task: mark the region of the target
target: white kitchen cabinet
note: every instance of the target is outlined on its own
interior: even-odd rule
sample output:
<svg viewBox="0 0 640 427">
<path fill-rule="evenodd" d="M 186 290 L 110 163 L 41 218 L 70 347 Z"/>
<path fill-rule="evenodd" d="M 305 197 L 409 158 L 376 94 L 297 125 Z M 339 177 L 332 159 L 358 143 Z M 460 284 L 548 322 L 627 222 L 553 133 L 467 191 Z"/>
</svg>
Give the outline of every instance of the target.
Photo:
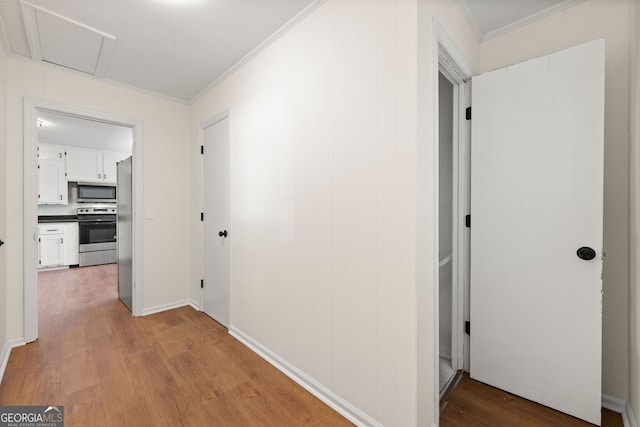
<svg viewBox="0 0 640 427">
<path fill-rule="evenodd" d="M 116 184 L 116 163 L 131 155 L 127 153 L 113 152 L 74 147 L 67 147 L 67 167 L 66 171 L 68 180 L 76 182 L 103 183 Z"/>
<path fill-rule="evenodd" d="M 65 148 L 61 146 L 50 144 L 38 144 L 38 204 L 60 204 L 64 205 L 68 204 L 68 190 L 67 179 L 65 173 L 66 168 L 65 163 Z"/>
<path fill-rule="evenodd" d="M 97 150 L 73 147 L 67 147 L 66 154 L 67 161 L 66 170 L 68 181 L 79 182 L 90 182 L 101 183 L 104 181 L 102 177 L 102 152 Z"/>
<path fill-rule="evenodd" d="M 117 179 L 117 163 L 131 156 L 131 153 L 111 152 L 104 151 L 103 154 L 103 177 L 105 182 L 114 184 L 115 186 Z"/>
<path fill-rule="evenodd" d="M 42 223 L 38 225 L 39 241 L 39 267 L 43 268 L 76 265 L 79 263 L 79 230 L 77 222 L 67 222 L 63 223 Z"/>
<path fill-rule="evenodd" d="M 62 266 L 64 262 L 64 243 L 65 223 L 48 223 L 46 224 L 39 224 L 39 268 Z"/>
</svg>

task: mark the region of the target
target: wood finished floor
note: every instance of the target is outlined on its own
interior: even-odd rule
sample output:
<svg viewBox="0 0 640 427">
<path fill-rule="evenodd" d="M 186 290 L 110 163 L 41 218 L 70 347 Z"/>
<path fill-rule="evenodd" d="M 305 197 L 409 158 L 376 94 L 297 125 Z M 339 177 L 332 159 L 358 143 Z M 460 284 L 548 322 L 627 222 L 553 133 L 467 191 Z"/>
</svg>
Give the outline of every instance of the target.
<svg viewBox="0 0 640 427">
<path fill-rule="evenodd" d="M 117 266 L 112 265 L 39 273 L 39 341 L 13 349 L 0 388 L 0 405 L 64 405 L 66 426 L 110 427 L 137 426 L 347 426 L 352 424 L 270 365 L 227 333 L 226 329 L 202 313 L 186 307 L 144 317 L 133 318 L 117 297 Z"/>
<path fill-rule="evenodd" d="M 530 401 L 518 397 L 498 389 L 473 380 L 465 373 L 460 383 L 453 392 L 440 416 L 440 427 L 535 427 L 594 427 L 591 424 Z M 621 415 L 608 410 L 602 409 L 602 427 L 623 427 Z"/>
</svg>

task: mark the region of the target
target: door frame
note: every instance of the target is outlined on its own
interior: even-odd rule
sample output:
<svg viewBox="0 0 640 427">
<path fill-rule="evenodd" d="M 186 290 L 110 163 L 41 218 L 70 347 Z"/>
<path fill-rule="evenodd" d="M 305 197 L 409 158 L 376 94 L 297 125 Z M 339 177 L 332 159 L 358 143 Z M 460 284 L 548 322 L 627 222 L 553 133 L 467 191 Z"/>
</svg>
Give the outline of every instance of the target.
<svg viewBox="0 0 640 427">
<path fill-rule="evenodd" d="M 232 112 L 231 108 L 227 108 L 207 119 L 199 123 L 198 138 L 199 143 L 198 150 L 200 150 L 199 161 L 199 174 L 200 190 L 199 205 L 201 215 L 204 211 L 204 194 L 205 190 L 204 175 L 204 159 L 202 150 L 204 146 L 204 130 L 220 122 L 226 118 L 229 122 L 228 134 L 229 150 L 229 215 L 230 221 L 229 226 L 229 230 L 233 230 L 233 170 L 232 166 L 233 152 L 233 142 Z M 230 253 L 229 300 L 229 330 L 232 325 L 232 316 L 231 303 L 233 291 L 233 270 L 230 265 L 233 265 L 233 233 L 231 233 L 228 239 Z M 200 225 L 200 274 L 201 280 L 204 280 L 204 264 L 205 260 L 204 239 L 204 221 L 200 220 Z M 204 312 L 204 290 L 201 286 L 199 303 L 200 311 Z"/>
<path fill-rule="evenodd" d="M 38 337 L 38 318 L 37 277 L 38 273 L 37 206 L 37 128 L 36 121 L 39 110 L 68 115 L 131 128 L 133 135 L 133 201 L 133 252 L 133 289 L 132 316 L 141 316 L 144 305 L 144 219 L 142 214 L 144 205 L 143 120 L 101 112 L 85 108 L 34 97 L 24 97 L 24 175 L 23 226 L 24 258 L 23 268 L 24 280 L 24 337 L 26 342 L 35 341 Z"/>
<path fill-rule="evenodd" d="M 476 72 L 441 25 L 434 19 L 433 56 L 433 65 L 438 64 L 433 73 L 434 114 L 433 119 L 433 196 L 432 204 L 434 220 L 433 273 L 433 322 L 434 326 L 433 349 L 433 363 L 434 381 L 433 388 L 435 425 L 439 425 L 439 357 L 440 353 L 439 340 L 439 194 L 439 70 L 453 85 L 454 92 L 453 139 L 453 208 L 452 288 L 452 368 L 457 369 L 468 369 L 465 363 L 465 337 L 463 324 L 468 315 L 468 289 L 469 279 L 468 268 L 469 264 L 467 238 L 469 231 L 465 229 L 463 218 L 468 213 L 470 192 L 469 143 L 470 136 L 465 116 L 465 85 Z"/>
</svg>

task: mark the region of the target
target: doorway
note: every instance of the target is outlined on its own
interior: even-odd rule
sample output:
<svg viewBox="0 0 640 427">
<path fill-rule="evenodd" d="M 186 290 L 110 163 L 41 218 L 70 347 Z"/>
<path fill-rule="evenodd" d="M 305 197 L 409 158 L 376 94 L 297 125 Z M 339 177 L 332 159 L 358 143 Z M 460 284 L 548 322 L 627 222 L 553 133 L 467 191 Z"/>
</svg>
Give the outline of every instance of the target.
<svg viewBox="0 0 640 427">
<path fill-rule="evenodd" d="M 455 377 L 457 370 L 453 368 L 452 359 L 453 329 L 452 325 L 453 269 L 453 251 L 454 247 L 453 236 L 453 100 L 454 85 L 439 71 L 439 136 L 439 165 L 438 169 L 439 177 L 439 221 L 438 225 L 439 243 L 438 253 L 439 285 L 439 342 L 440 346 L 439 357 L 439 387 L 441 399 Z"/>
<path fill-rule="evenodd" d="M 462 372 L 469 369 L 469 336 L 465 334 L 465 325 L 469 318 L 469 265 L 470 231 L 465 222 L 470 210 L 470 121 L 466 119 L 467 109 L 471 104 L 470 78 L 474 73 L 472 68 L 460 53 L 441 27 L 436 25 L 437 46 L 434 50 L 434 60 L 439 66 L 439 72 L 435 74 L 433 82 L 438 101 L 436 105 L 434 119 L 435 135 L 434 155 L 435 163 L 433 208 L 436 215 L 434 257 L 434 308 L 435 316 L 434 391 L 435 425 L 439 424 L 439 408 L 445 402 L 462 376 Z"/>
<path fill-rule="evenodd" d="M 143 194 L 142 189 L 143 180 L 142 161 L 142 121 L 93 111 L 34 98 L 25 98 L 24 116 L 25 120 L 24 151 L 24 238 L 25 342 L 31 342 L 38 338 L 38 273 L 41 259 L 38 254 L 40 249 L 38 216 L 43 214 L 48 215 L 72 215 L 71 210 L 79 208 L 77 182 L 59 185 L 63 203 L 57 205 L 47 204 L 42 211 L 38 202 L 39 189 L 38 146 L 41 145 L 39 128 L 46 126 L 46 121 L 61 118 L 62 122 L 76 120 L 88 124 L 99 124 L 106 127 L 115 126 L 125 129 L 131 136 L 129 140 L 129 155 L 133 154 L 134 163 L 132 191 L 134 195 L 132 207 L 134 214 L 142 211 Z M 143 225 L 141 216 L 133 216 L 132 261 L 133 315 L 141 314 L 143 300 Z M 101 166 L 100 176 L 90 178 L 91 183 L 106 188 L 111 180 L 115 181 L 117 159 L 107 156 L 108 169 L 104 170 L 104 162 L 97 162 L 97 147 L 74 147 L 71 140 L 65 139 L 59 146 L 66 145 L 84 155 L 93 153 L 93 165 Z M 62 239 L 59 245 L 49 245 L 52 254 L 59 253 L 63 260 L 58 259 L 57 264 L 79 265 L 79 250 L 74 250 L 74 243 L 67 245 L 69 250 L 66 255 Z M 76 225 L 76 240 L 79 247 L 80 239 L 79 227 L 77 222 L 69 227 Z M 62 171 L 66 172 L 66 161 Z M 102 161 L 104 152 L 100 152 Z M 69 199 L 74 203 L 69 206 Z M 101 179 L 106 182 L 95 182 Z M 63 239 L 68 236 L 58 236 Z"/>
<path fill-rule="evenodd" d="M 469 103 L 467 85 L 455 70 L 441 66 L 438 75 L 438 256 L 438 378 L 439 398 L 442 405 L 459 380 L 462 370 L 469 367 L 464 364 L 468 346 L 465 346 L 464 323 L 468 318 L 468 314 L 465 310 L 465 296 L 468 282 L 469 260 L 469 231 L 465 220 L 469 212 L 470 164 L 468 160 L 469 142 L 469 132 L 465 117 L 461 117 Z"/>
</svg>

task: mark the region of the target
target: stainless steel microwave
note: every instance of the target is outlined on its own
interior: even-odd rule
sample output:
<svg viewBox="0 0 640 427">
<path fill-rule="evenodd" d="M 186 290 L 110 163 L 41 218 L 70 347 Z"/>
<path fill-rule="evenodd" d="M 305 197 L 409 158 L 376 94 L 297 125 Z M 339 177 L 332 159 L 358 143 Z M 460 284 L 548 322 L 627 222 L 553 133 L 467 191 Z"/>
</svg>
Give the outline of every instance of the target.
<svg viewBox="0 0 640 427">
<path fill-rule="evenodd" d="M 77 201 L 81 203 L 91 202 L 92 203 L 116 203 L 116 187 L 114 186 L 93 185 L 85 184 L 78 184 L 77 188 L 78 194 Z"/>
</svg>

